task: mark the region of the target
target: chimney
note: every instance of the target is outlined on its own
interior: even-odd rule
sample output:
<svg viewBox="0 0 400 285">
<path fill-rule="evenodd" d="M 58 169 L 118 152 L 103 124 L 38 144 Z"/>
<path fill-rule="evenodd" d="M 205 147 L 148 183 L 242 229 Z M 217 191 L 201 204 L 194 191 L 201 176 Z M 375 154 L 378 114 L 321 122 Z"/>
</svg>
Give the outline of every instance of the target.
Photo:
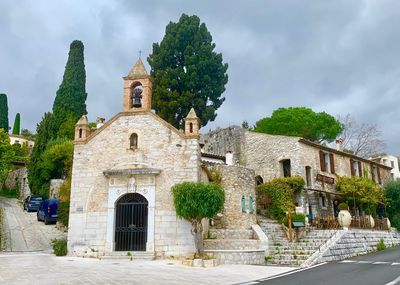
<svg viewBox="0 0 400 285">
<path fill-rule="evenodd" d="M 104 124 L 105 120 L 105 118 L 97 117 L 96 120 L 97 125 L 96 126 L 97 129 L 101 128 Z"/>
<path fill-rule="evenodd" d="M 233 153 L 230 151 L 229 150 L 226 154 L 226 165 L 233 165 Z"/>
<path fill-rule="evenodd" d="M 341 151 L 343 151 L 343 140 L 342 138 L 338 138 L 337 140 L 336 138 L 336 150 Z"/>
</svg>

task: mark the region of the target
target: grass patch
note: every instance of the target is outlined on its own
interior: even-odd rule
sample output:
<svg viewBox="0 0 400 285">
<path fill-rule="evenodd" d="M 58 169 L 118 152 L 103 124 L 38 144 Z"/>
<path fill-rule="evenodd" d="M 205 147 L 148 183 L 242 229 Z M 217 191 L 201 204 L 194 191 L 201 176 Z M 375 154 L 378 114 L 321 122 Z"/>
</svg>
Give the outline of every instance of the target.
<svg viewBox="0 0 400 285">
<path fill-rule="evenodd" d="M 0 192 L 0 196 L 2 196 L 8 198 L 18 198 L 18 194 L 17 191 L 5 188 L 3 188 Z"/>
<path fill-rule="evenodd" d="M 56 256 L 63 256 L 67 255 L 67 241 L 64 239 L 56 239 L 52 241 L 52 243 L 53 249 Z"/>
</svg>

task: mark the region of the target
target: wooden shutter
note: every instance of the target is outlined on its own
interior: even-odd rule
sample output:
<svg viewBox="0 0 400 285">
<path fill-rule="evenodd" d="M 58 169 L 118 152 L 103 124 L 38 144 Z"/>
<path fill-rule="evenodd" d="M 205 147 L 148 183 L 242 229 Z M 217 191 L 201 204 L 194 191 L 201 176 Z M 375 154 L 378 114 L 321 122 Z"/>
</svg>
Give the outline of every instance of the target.
<svg viewBox="0 0 400 285">
<path fill-rule="evenodd" d="M 353 168 L 354 160 L 352 159 L 350 159 L 350 166 L 351 172 L 351 176 L 354 176 L 355 175 L 354 166 Z"/>
<path fill-rule="evenodd" d="M 373 164 L 370 165 L 371 177 L 374 182 L 376 182 L 376 178 L 377 179 L 375 176 Z"/>
<path fill-rule="evenodd" d="M 335 168 L 334 161 L 334 157 L 333 153 L 331 153 L 329 154 L 330 164 L 330 172 L 333 174 L 335 174 Z"/>
<path fill-rule="evenodd" d="M 361 161 L 358 161 L 359 175 L 361 178 L 362 176 L 362 171 L 363 173 L 362 169 L 362 165 Z"/>
<path fill-rule="evenodd" d="M 325 172 L 326 170 L 325 160 L 324 157 L 324 153 L 323 151 L 319 151 L 320 161 L 320 167 L 322 172 Z"/>
<path fill-rule="evenodd" d="M 381 184 L 381 180 L 380 169 L 378 165 L 377 164 L 377 169 L 378 183 Z"/>
</svg>

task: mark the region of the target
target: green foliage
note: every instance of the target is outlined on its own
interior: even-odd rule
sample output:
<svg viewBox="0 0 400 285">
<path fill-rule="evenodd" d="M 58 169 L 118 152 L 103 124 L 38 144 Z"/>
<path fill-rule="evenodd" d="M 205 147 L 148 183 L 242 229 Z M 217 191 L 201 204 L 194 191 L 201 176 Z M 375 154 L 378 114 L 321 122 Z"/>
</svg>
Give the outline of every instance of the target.
<svg viewBox="0 0 400 285">
<path fill-rule="evenodd" d="M 68 114 L 67 118 L 60 126 L 57 135 L 60 138 L 67 138 L 72 140 L 74 138 L 75 132 L 75 125 L 77 121 L 74 116 L 75 115 L 69 114 Z"/>
<path fill-rule="evenodd" d="M 64 239 L 53 239 L 52 242 L 53 250 L 56 256 L 66 256 L 67 254 L 67 241 Z"/>
<path fill-rule="evenodd" d="M 377 250 L 380 251 L 385 250 L 386 248 L 386 246 L 383 239 L 380 239 L 380 240 L 377 245 Z"/>
<path fill-rule="evenodd" d="M 32 151 L 30 161 L 31 161 L 28 165 L 28 178 L 31 190 L 33 194 L 38 194 L 48 197 L 48 190 L 42 189 L 47 186 L 49 181 L 43 176 L 42 161 L 43 160 L 42 156 L 46 148 L 48 142 L 56 137 L 55 132 L 53 121 L 53 115 L 50 113 L 45 113 L 43 117 L 41 122 L 38 124 L 36 132 L 37 132 L 35 144 Z"/>
<path fill-rule="evenodd" d="M 287 108 L 280 108 L 274 111 L 271 117 L 266 117 L 258 121 L 255 126 L 254 131 L 276 135 L 299 136 L 312 141 L 320 142 L 324 141 L 329 142 L 333 141 L 341 132 L 343 127 L 340 122 L 330 115 L 324 112 L 317 113 L 308 108 L 302 107 L 291 107 Z"/>
<path fill-rule="evenodd" d="M 45 151 L 42 156 L 42 175 L 45 180 L 64 178 L 72 167 L 73 155 L 73 151 L 74 147 L 72 142 L 70 140 L 60 139 L 49 142 L 47 147 Z"/>
<path fill-rule="evenodd" d="M 32 133 L 32 132 L 27 129 L 22 129 L 20 135 L 27 139 L 34 140 L 35 140 L 36 135 Z"/>
<path fill-rule="evenodd" d="M 373 181 L 367 178 L 354 176 L 352 177 L 337 177 L 336 189 L 343 194 L 343 198 L 347 201 L 347 204 L 352 205 L 355 203 L 357 205 L 362 206 L 367 215 L 376 215 L 376 208 L 378 204 L 384 204 L 386 201 L 383 189 L 377 184 Z"/>
<path fill-rule="evenodd" d="M 2 185 L 5 180 L 6 179 L 9 172 L 12 168 L 12 163 L 11 163 L 14 157 L 14 153 L 13 148 L 10 144 L 10 140 L 8 134 L 4 129 L 0 128 L 0 185 Z"/>
<path fill-rule="evenodd" d="M 12 134 L 19 135 L 20 133 L 20 113 L 17 113 L 15 118 L 13 127 Z"/>
<path fill-rule="evenodd" d="M 303 189 L 304 185 L 304 180 L 302 177 L 294 176 L 295 177 L 276 178 L 263 184 L 258 186 L 257 190 L 266 196 L 270 203 L 266 211 L 277 220 L 282 222 L 286 215 L 286 212 L 294 208 L 295 193 L 299 193 Z"/>
<path fill-rule="evenodd" d="M 6 130 L 5 131 L 7 134 L 9 129 L 8 110 L 7 95 L 5 94 L 0 94 L 0 129 Z"/>
<path fill-rule="evenodd" d="M 68 226 L 69 218 L 69 209 L 70 205 L 69 201 L 67 202 L 60 202 L 59 207 L 57 211 L 58 217 L 58 221 L 62 223 L 64 226 Z"/>
<path fill-rule="evenodd" d="M 228 81 L 227 71 L 228 65 L 223 63 L 222 54 L 214 52 L 215 45 L 212 41 L 212 37 L 204 23 L 200 23 L 200 19 L 196 16 L 190 16 L 182 14 L 178 23 L 171 22 L 167 25 L 165 34 L 160 44 L 153 43 L 153 53 L 147 58 L 151 68 L 151 74 L 153 78 L 153 107 L 159 116 L 176 127 L 179 127 L 192 106 L 195 110 L 197 115 L 200 119 L 202 127 L 215 119 L 217 110 L 226 99 L 220 95 L 225 91 L 225 85 Z"/>
<path fill-rule="evenodd" d="M 82 42 L 76 40 L 71 43 L 68 60 L 65 69 L 63 80 L 57 92 L 53 107 L 54 120 L 53 124 L 59 137 L 65 136 L 73 140 L 73 131 L 71 134 L 71 124 L 70 119 L 75 124 L 82 115 L 87 114 L 85 100 L 86 102 L 87 95 L 85 87 L 86 81 L 86 75 L 84 61 L 84 46 Z"/>
<path fill-rule="evenodd" d="M 177 215 L 189 221 L 205 218 L 211 218 L 221 210 L 224 204 L 225 198 L 225 193 L 221 186 L 213 183 L 208 184 L 200 182 L 183 182 L 185 183 L 176 184 L 172 189 L 174 205 L 175 206 Z"/>
<path fill-rule="evenodd" d="M 393 227 L 400 229 L 400 180 L 394 180 L 396 181 L 392 181 L 385 185 L 385 196 L 388 201 L 388 206 L 386 210 L 389 218 Z"/>
<path fill-rule="evenodd" d="M 342 203 L 339 204 L 338 207 L 339 210 L 349 210 L 349 207 L 347 203 L 342 202 Z"/>
<path fill-rule="evenodd" d="M 0 189 L 0 196 L 8 198 L 17 198 L 19 197 L 19 193 L 18 193 L 17 189 L 10 189 L 3 187 L 4 188 Z M 0 221 L 1 223 L 1 219 Z"/>
</svg>

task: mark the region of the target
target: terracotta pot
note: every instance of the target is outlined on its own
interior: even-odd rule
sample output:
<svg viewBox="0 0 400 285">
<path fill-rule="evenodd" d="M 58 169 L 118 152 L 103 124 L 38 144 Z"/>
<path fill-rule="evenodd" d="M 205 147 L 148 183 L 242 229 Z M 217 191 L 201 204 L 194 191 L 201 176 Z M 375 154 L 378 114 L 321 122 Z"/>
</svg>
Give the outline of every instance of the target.
<svg viewBox="0 0 400 285">
<path fill-rule="evenodd" d="M 351 215 L 348 210 L 340 210 L 339 215 L 338 213 L 338 218 L 340 226 L 344 228 L 348 228 L 350 226 L 352 219 Z"/>
</svg>

